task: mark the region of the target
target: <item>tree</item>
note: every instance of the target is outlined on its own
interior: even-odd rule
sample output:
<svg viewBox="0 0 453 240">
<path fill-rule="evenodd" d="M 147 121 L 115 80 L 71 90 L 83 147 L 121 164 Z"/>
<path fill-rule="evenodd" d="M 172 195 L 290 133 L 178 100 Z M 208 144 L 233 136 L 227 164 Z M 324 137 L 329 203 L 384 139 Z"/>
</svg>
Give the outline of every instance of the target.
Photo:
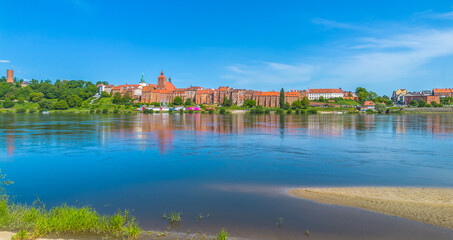
<svg viewBox="0 0 453 240">
<path fill-rule="evenodd" d="M 10 108 L 14 107 L 15 103 L 13 102 L 8 98 L 3 102 L 3 107 L 6 108 Z"/>
<path fill-rule="evenodd" d="M 223 104 L 221 104 L 225 107 L 230 107 L 234 104 L 233 103 L 232 99 L 230 99 L 227 97 L 225 97 L 223 101 Z"/>
<path fill-rule="evenodd" d="M 294 108 L 299 109 L 303 107 L 302 103 L 299 99 L 295 101 L 290 105 Z"/>
<path fill-rule="evenodd" d="M 25 100 L 23 97 L 19 97 L 17 103 L 20 104 L 24 104 Z"/>
<path fill-rule="evenodd" d="M 187 100 L 186 98 L 185 105 L 188 106 L 192 105 L 192 101 L 189 97 Z"/>
<path fill-rule="evenodd" d="M 287 101 L 286 104 L 285 102 L 281 108 L 285 110 L 291 109 L 290 108 L 291 106 L 290 105 Z"/>
<path fill-rule="evenodd" d="M 101 93 L 101 98 L 107 98 L 111 97 L 111 94 L 107 93 L 109 92 L 103 91 Z"/>
<path fill-rule="evenodd" d="M 281 88 L 279 100 L 279 104 L 280 108 L 284 107 L 285 103 L 285 93 L 283 88 Z"/>
<path fill-rule="evenodd" d="M 427 103 L 424 99 L 422 99 L 419 104 L 419 107 L 426 107 Z"/>
<path fill-rule="evenodd" d="M 419 105 L 417 101 L 415 100 L 413 100 L 410 104 L 410 106 L 417 107 Z"/>
<path fill-rule="evenodd" d="M 386 112 L 387 108 L 384 104 L 380 103 L 376 103 L 375 110 L 380 114 L 382 114 Z"/>
<path fill-rule="evenodd" d="M 118 92 L 114 94 L 112 102 L 115 104 L 121 104 L 122 102 L 122 97 L 120 93 Z"/>
<path fill-rule="evenodd" d="M 256 106 L 256 101 L 251 99 L 246 99 L 243 104 L 243 106 L 247 108 L 251 108 L 255 106 Z"/>
<path fill-rule="evenodd" d="M 65 110 L 69 108 L 69 106 L 67 102 L 65 101 L 67 100 L 60 100 L 54 104 L 54 109 L 61 110 Z"/>
<path fill-rule="evenodd" d="M 305 110 L 306 109 L 310 106 L 310 102 L 307 96 L 305 96 L 304 98 L 303 96 L 302 102 L 301 100 L 302 106 Z"/>
<path fill-rule="evenodd" d="M 356 87 L 356 93 L 358 97 L 359 102 L 363 104 L 365 101 L 369 100 L 368 95 L 369 95 L 367 90 L 366 89 L 362 87 L 358 87 L 357 89 Z"/>
<path fill-rule="evenodd" d="M 177 96 L 176 96 L 173 101 L 173 104 L 176 105 L 183 105 L 183 99 L 181 97 Z"/>
<path fill-rule="evenodd" d="M 386 100 L 385 103 L 387 106 L 393 106 L 394 104 L 395 103 L 391 100 Z"/>
<path fill-rule="evenodd" d="M 319 99 L 320 102 L 327 102 L 327 100 L 322 96 L 320 96 Z"/>
<path fill-rule="evenodd" d="M 40 108 L 49 110 L 53 109 L 53 105 L 54 105 L 52 101 L 48 100 L 42 100 L 38 102 L 38 104 Z"/>
<path fill-rule="evenodd" d="M 128 92 L 126 92 L 123 97 L 121 101 L 122 103 L 127 105 L 131 103 L 132 99 Z"/>
<path fill-rule="evenodd" d="M 79 107 L 81 106 L 83 102 L 82 98 L 80 98 L 80 97 L 76 95 L 72 95 L 68 100 L 67 102 L 70 108 Z"/>
<path fill-rule="evenodd" d="M 44 96 L 44 94 L 40 92 L 36 93 L 30 93 L 29 95 L 31 103 L 32 102 L 39 102 Z"/>
</svg>

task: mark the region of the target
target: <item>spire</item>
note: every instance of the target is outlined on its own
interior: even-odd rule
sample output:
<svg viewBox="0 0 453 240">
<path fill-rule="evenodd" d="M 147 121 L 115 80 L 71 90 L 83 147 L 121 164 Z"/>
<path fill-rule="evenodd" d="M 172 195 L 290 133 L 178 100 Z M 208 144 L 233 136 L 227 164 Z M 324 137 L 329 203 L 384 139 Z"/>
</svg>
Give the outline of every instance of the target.
<svg viewBox="0 0 453 240">
<path fill-rule="evenodd" d="M 164 75 L 163 70 L 161 71 L 161 75 Z"/>
<path fill-rule="evenodd" d="M 141 83 L 145 83 L 144 74 L 145 73 L 142 73 L 141 78 L 140 84 Z"/>
</svg>

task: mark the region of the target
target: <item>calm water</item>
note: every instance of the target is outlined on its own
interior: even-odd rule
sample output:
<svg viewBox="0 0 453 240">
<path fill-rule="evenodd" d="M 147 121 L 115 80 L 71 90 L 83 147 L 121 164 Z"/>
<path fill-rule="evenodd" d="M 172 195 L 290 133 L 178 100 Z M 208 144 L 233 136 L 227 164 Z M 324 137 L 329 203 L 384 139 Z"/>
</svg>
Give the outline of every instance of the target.
<svg viewBox="0 0 453 240">
<path fill-rule="evenodd" d="M 183 213 L 181 225 L 173 231 L 209 232 L 215 233 L 225 226 L 234 236 L 259 239 L 305 239 L 305 230 L 310 230 L 310 239 L 453 239 L 453 231 L 357 209 L 326 205 L 288 197 L 284 193 L 288 187 L 307 186 L 420 186 L 453 187 L 453 114 L 435 114 L 379 116 L 375 115 L 257 116 L 241 115 L 225 116 L 192 114 L 188 115 L 114 115 L 52 114 L 48 115 L 18 114 L 0 114 L 0 169 L 15 183 L 7 189 L 17 202 L 32 202 L 38 197 L 49 206 L 62 203 L 91 205 L 102 213 L 113 213 L 119 208 L 132 209 L 145 229 L 165 229 L 168 225 L 161 217 L 164 212 L 179 211 Z M 286 219 L 282 229 L 274 225 L 279 217 Z M 200 213 L 209 217 L 199 222 L 195 217 Z"/>
</svg>

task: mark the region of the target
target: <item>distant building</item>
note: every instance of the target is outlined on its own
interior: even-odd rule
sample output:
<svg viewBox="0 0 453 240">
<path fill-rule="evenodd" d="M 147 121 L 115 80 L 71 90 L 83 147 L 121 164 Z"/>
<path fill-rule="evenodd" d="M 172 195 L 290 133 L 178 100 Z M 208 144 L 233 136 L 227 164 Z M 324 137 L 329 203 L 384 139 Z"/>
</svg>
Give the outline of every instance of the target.
<svg viewBox="0 0 453 240">
<path fill-rule="evenodd" d="M 317 100 L 321 97 L 325 98 L 323 99 L 338 98 L 343 98 L 344 96 L 343 90 L 341 89 L 309 89 L 307 96 L 308 96 L 309 100 Z"/>
<path fill-rule="evenodd" d="M 444 89 L 433 89 L 433 95 L 441 97 L 453 97 L 453 89 L 451 88 L 446 88 Z"/>
<path fill-rule="evenodd" d="M 10 83 L 14 83 L 14 72 L 11 68 L 11 70 L 7 70 L 7 82 Z"/>
<path fill-rule="evenodd" d="M 428 104 L 432 104 L 432 102 L 440 103 L 440 98 L 439 96 L 427 95 L 420 93 L 412 93 L 410 94 L 406 94 L 404 97 L 404 104 L 406 105 L 410 105 L 411 102 L 415 100 L 416 101 L 419 103 L 423 100 Z"/>
<path fill-rule="evenodd" d="M 404 97 L 407 93 L 407 90 L 405 89 L 399 89 L 393 92 L 391 100 L 395 103 L 398 104 L 404 104 Z"/>
<path fill-rule="evenodd" d="M 362 111 L 366 111 L 366 110 L 370 109 L 374 110 L 376 105 L 373 101 L 365 101 L 361 108 Z"/>
</svg>

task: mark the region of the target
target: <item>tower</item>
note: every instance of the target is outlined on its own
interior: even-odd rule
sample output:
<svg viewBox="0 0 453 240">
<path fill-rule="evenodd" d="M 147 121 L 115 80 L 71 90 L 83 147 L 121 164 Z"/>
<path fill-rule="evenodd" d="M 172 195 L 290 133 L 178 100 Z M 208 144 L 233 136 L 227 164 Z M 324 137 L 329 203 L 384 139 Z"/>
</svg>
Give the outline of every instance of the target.
<svg viewBox="0 0 453 240">
<path fill-rule="evenodd" d="M 141 77 L 140 86 L 143 86 L 141 87 L 146 86 L 146 83 L 144 78 L 144 74 L 142 73 Z"/>
<path fill-rule="evenodd" d="M 164 76 L 163 71 L 161 71 L 161 75 L 158 78 L 158 84 L 157 89 L 166 89 L 166 79 L 168 79 Z"/>
<path fill-rule="evenodd" d="M 7 82 L 9 83 L 13 83 L 14 81 L 14 74 L 12 68 L 11 70 L 7 70 Z"/>
</svg>

